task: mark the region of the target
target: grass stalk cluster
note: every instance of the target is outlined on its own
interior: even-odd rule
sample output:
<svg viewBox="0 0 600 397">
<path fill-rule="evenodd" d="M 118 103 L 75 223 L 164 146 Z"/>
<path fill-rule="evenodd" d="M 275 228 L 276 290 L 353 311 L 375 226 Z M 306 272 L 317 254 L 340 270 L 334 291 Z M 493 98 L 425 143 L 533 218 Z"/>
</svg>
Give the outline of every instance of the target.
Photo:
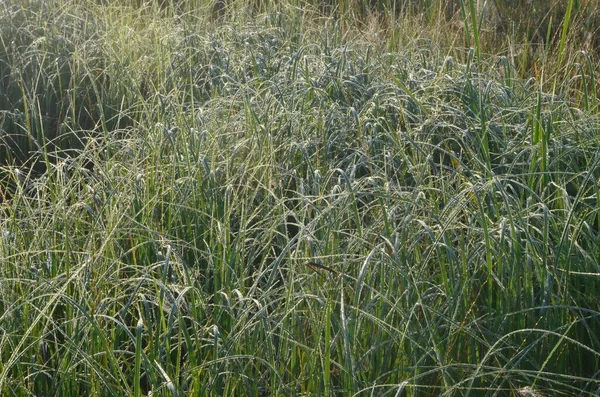
<svg viewBox="0 0 600 397">
<path fill-rule="evenodd" d="M 411 2 L 381 1 L 359 11 L 351 1 L 328 3 L 257 1 L 250 8 L 238 2 L 153 3 L 11 0 L 0 7 L 0 396 L 64 395 L 124 396 L 347 395 L 416 396 L 539 395 L 594 396 L 600 391 L 600 262 L 600 147 L 596 52 L 578 50 L 575 29 L 588 2 L 569 1 L 555 50 L 556 60 L 526 71 L 506 41 L 488 38 L 484 9 L 474 0 L 458 2 L 456 9 L 441 1 L 424 2 L 425 8 L 410 8 Z"/>
</svg>

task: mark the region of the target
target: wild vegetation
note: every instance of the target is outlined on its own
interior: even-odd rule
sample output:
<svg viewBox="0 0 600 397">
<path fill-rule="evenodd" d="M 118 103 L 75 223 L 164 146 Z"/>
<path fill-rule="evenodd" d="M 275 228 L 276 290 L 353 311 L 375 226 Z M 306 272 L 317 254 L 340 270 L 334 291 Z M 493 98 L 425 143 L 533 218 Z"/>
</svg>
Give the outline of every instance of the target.
<svg viewBox="0 0 600 397">
<path fill-rule="evenodd" d="M 600 243 L 600 149 L 598 87 L 598 1 L 447 1 L 375 1 L 226 0 L 164 1 L 6 0 L 0 10 L 0 396 L 238 396 L 348 395 L 409 396 L 592 396 L 600 393 Z"/>
</svg>

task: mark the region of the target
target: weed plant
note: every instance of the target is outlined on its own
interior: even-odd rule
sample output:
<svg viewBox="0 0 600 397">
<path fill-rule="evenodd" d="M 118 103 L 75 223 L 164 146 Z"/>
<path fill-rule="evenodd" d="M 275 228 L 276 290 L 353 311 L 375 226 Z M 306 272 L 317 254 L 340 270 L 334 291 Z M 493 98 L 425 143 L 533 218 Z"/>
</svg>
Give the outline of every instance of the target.
<svg viewBox="0 0 600 397">
<path fill-rule="evenodd" d="M 13 0 L 0 7 L 1 202 L 0 235 L 0 396 L 119 396 L 350 395 L 413 396 L 596 395 L 600 389 L 600 305 L 599 301 L 600 145 L 595 53 L 578 55 L 568 26 L 555 50 L 563 57 L 533 78 L 524 78 L 513 56 L 490 53 L 476 1 L 460 3 L 462 32 L 452 30 L 440 1 L 424 31 L 416 30 L 426 14 L 401 16 L 381 2 L 379 11 L 353 12 L 349 1 L 326 7 L 322 4 L 264 2 L 247 9 L 236 2 L 193 4 Z"/>
</svg>

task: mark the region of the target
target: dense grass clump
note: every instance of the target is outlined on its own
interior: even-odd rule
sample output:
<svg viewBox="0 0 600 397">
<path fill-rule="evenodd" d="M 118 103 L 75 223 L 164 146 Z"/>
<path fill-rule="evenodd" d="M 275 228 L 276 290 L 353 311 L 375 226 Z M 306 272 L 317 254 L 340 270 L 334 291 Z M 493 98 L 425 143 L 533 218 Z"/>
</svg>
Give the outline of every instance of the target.
<svg viewBox="0 0 600 397">
<path fill-rule="evenodd" d="M 314 4 L 258 3 L 247 9 L 235 2 L 195 4 L 10 1 L 0 8 L 1 202 L 0 235 L 0 395 L 198 395 L 390 395 L 400 396 L 467 395 L 596 395 L 600 389 L 599 225 L 600 221 L 600 125 L 593 53 L 580 53 L 580 64 L 559 46 L 575 45 L 565 36 L 556 43 L 563 59 L 531 78 L 524 78 L 514 58 L 504 53 L 489 55 L 473 1 L 462 3 L 462 26 L 473 47 L 436 40 L 436 27 L 415 31 L 424 16 L 380 10 L 355 13 L 333 7 L 329 14 Z"/>
</svg>

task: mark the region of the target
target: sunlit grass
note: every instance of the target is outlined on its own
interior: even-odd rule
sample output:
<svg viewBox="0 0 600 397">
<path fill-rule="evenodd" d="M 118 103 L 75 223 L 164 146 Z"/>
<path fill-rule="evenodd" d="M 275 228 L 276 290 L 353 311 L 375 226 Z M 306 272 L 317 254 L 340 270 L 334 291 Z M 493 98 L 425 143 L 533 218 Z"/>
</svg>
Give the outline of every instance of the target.
<svg viewBox="0 0 600 397">
<path fill-rule="evenodd" d="M 569 2 L 570 13 L 542 71 L 526 70 L 502 40 L 492 41 L 480 2 L 466 1 L 452 13 L 439 1 L 424 2 L 423 8 L 402 8 L 403 2 L 379 2 L 374 9 L 358 9 L 354 2 L 318 3 L 255 2 L 250 8 L 239 2 L 157 3 L 9 2 L 0 11 L 1 158 L 0 281 L 0 396 L 49 395 L 398 395 L 512 395 L 536 391 L 545 395 L 596 395 L 600 360 L 599 285 L 600 162 L 595 52 L 576 48 L 574 29 L 583 3 Z"/>
</svg>

